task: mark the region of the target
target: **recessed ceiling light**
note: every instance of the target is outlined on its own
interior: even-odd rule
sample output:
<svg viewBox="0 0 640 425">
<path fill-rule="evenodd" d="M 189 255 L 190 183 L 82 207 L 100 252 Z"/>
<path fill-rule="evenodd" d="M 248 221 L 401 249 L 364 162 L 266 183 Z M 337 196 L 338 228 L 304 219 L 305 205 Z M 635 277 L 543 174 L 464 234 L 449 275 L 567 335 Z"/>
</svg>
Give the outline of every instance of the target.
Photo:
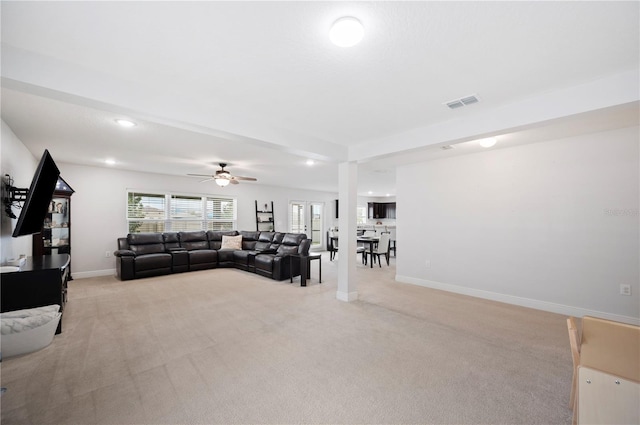
<svg viewBox="0 0 640 425">
<path fill-rule="evenodd" d="M 388 192 L 386 195 L 387 197 L 391 196 Z"/>
<path fill-rule="evenodd" d="M 136 123 L 133 122 L 129 120 L 123 119 L 116 119 L 115 122 L 121 126 L 124 127 L 128 128 L 136 126 Z"/>
<path fill-rule="evenodd" d="M 116 163 L 117 162 L 113 159 L 107 159 L 103 162 L 105 162 L 105 164 L 110 165 L 115 165 Z"/>
<path fill-rule="evenodd" d="M 374 193 L 372 191 L 368 191 L 369 196 L 370 195 Z"/>
<path fill-rule="evenodd" d="M 343 17 L 334 22 L 330 31 L 330 40 L 336 45 L 340 47 L 350 47 L 359 43 L 362 39 L 364 35 L 364 29 L 360 21 L 353 17 Z"/>
<path fill-rule="evenodd" d="M 311 159 L 309 159 L 306 161 L 306 165 L 311 166 L 315 164 L 315 161 Z"/>
<path fill-rule="evenodd" d="M 480 145 L 481 146 L 485 148 L 489 148 L 493 146 L 497 143 L 497 140 L 495 138 L 491 137 L 492 138 L 487 138 L 479 140 L 478 142 Z"/>
</svg>

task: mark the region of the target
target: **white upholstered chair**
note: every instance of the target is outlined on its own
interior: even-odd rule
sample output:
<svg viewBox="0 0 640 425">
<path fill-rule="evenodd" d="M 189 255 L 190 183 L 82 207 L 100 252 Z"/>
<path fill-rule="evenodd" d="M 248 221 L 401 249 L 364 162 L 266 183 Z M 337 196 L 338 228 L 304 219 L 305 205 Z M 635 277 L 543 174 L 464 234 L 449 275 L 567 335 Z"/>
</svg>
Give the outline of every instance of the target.
<svg viewBox="0 0 640 425">
<path fill-rule="evenodd" d="M 384 255 L 388 266 L 389 264 L 389 255 L 390 241 L 390 237 L 389 233 L 383 233 L 380 237 L 377 247 L 372 250 L 374 251 L 365 250 L 365 255 L 371 257 L 371 261 L 374 261 L 374 256 L 377 257 L 378 263 L 381 268 L 381 263 L 380 256 Z"/>
</svg>

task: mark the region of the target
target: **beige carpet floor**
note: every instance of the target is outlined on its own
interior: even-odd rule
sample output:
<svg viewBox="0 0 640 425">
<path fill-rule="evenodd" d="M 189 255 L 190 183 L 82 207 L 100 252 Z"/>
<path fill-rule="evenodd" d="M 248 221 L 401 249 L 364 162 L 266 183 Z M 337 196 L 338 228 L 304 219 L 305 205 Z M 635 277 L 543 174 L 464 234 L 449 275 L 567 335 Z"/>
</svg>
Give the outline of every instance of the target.
<svg viewBox="0 0 640 425">
<path fill-rule="evenodd" d="M 323 284 L 317 283 L 317 262 L 313 262 L 313 277 L 308 287 L 276 281 L 238 270 L 220 269 L 122 282 L 111 276 L 70 281 L 69 298 L 63 321 L 63 331 L 50 346 L 38 352 L 1 361 L 1 386 L 9 388 L 1 398 L 1 425 L 18 424 L 374 424 L 570 424 L 572 412 L 568 407 L 572 368 L 564 316 L 472 298 L 395 282 L 395 266 L 370 269 L 358 264 L 359 300 L 349 304 L 336 300 L 337 263 L 323 258 Z"/>
</svg>

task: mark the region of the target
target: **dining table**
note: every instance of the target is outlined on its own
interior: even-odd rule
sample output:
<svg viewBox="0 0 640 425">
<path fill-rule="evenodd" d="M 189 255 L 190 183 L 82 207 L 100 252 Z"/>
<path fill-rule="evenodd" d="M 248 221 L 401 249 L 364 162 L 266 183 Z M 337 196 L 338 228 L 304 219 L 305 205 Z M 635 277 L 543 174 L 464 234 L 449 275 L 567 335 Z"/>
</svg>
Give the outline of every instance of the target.
<svg viewBox="0 0 640 425">
<path fill-rule="evenodd" d="M 380 236 L 371 236 L 357 235 L 357 243 L 364 243 L 369 245 L 369 252 L 373 252 L 375 244 L 379 242 Z M 338 241 L 338 236 L 329 236 L 336 246 Z M 373 256 L 370 264 L 370 268 L 373 268 Z M 367 255 L 364 252 L 363 255 Z"/>
</svg>

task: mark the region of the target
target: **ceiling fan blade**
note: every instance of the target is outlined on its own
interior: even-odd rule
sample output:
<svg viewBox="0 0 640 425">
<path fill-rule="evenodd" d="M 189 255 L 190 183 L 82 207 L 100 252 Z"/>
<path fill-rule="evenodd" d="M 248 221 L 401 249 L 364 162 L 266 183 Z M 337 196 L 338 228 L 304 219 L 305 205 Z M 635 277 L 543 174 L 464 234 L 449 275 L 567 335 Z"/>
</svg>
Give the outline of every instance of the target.
<svg viewBox="0 0 640 425">
<path fill-rule="evenodd" d="M 203 174 L 186 174 L 189 176 L 206 177 L 212 178 L 214 177 L 210 174 L 205 175 Z"/>
<path fill-rule="evenodd" d="M 233 178 L 238 180 L 253 181 L 257 181 L 257 179 L 252 177 L 234 176 L 233 177 Z"/>
<path fill-rule="evenodd" d="M 229 183 L 234 184 L 240 184 L 238 183 L 240 182 L 235 179 L 232 178 L 228 180 L 231 182 Z"/>
<path fill-rule="evenodd" d="M 201 183 L 213 180 L 215 179 L 212 177 L 210 177 L 206 179 L 200 181 L 199 183 Z"/>
</svg>

